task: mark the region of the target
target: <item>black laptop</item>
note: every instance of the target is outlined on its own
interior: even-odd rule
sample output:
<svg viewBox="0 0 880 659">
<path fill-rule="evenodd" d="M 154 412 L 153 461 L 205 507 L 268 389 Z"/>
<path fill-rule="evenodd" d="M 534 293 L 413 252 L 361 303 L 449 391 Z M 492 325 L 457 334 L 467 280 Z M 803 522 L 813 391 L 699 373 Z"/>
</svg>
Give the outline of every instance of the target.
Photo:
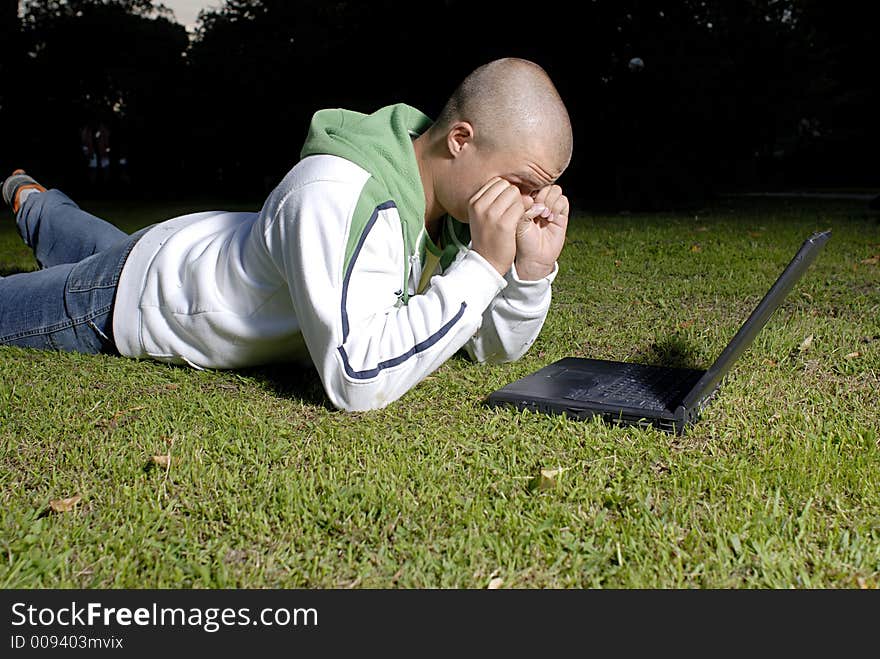
<svg viewBox="0 0 880 659">
<path fill-rule="evenodd" d="M 684 434 L 687 428 L 698 420 L 703 409 L 712 398 L 735 361 L 750 344 L 807 269 L 832 234 L 829 230 L 816 233 L 809 237 L 752 313 L 712 365 L 706 370 L 657 366 L 574 357 L 564 358 L 491 393 L 485 402 L 491 406 L 511 405 L 521 410 L 526 409 L 552 414 L 561 414 L 581 420 L 599 417 L 608 423 L 624 425 L 654 426 L 671 433 Z"/>
</svg>

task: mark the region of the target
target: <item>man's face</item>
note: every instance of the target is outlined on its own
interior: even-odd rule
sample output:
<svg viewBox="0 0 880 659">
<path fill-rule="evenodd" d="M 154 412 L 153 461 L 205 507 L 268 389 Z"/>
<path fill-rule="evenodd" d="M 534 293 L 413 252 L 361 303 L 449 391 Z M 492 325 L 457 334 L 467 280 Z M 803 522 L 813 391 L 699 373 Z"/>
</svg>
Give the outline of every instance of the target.
<svg viewBox="0 0 880 659">
<path fill-rule="evenodd" d="M 499 177 L 518 187 L 523 198 L 525 208 L 530 208 L 534 196 L 539 190 L 553 183 L 562 173 L 558 166 L 547 154 L 548 149 L 533 146 L 508 149 L 498 147 L 490 149 L 486 148 L 472 147 L 469 152 L 461 155 L 453 168 L 453 179 L 446 210 L 454 217 L 463 222 L 469 222 L 468 207 L 470 199 L 492 178 Z"/>
</svg>

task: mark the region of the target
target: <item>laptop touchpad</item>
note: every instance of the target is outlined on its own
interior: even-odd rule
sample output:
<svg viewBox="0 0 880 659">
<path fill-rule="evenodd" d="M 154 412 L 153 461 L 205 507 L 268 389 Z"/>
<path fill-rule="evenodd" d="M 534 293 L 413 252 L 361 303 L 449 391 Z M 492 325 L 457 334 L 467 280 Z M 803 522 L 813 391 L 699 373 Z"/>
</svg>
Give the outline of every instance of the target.
<svg viewBox="0 0 880 659">
<path fill-rule="evenodd" d="M 592 380 L 579 382 L 577 386 L 569 389 L 562 397 L 566 399 L 584 401 L 591 400 L 597 397 L 591 396 L 590 393 L 595 387 L 598 381 Z"/>
<path fill-rule="evenodd" d="M 550 394 L 563 398 L 575 400 L 583 400 L 588 392 L 598 384 L 598 380 L 586 374 L 582 371 L 569 369 L 561 366 L 559 369 L 547 374 L 546 378 L 552 382 L 552 388 L 554 391 Z"/>
</svg>

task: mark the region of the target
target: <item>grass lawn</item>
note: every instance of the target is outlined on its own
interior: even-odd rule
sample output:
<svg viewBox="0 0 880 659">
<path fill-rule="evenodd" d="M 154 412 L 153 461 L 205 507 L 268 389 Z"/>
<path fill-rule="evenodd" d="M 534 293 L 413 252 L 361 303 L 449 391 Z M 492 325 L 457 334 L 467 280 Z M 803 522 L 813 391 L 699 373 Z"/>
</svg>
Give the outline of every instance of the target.
<svg viewBox="0 0 880 659">
<path fill-rule="evenodd" d="M 204 372 L 127 359 L 0 348 L 0 583 L 4 588 L 421 587 L 606 588 L 878 588 L 880 576 L 880 223 L 859 201 L 725 199 L 710 207 L 685 213 L 614 215 L 576 214 L 571 221 L 548 321 L 531 351 L 518 363 L 483 367 L 455 357 L 401 399 L 383 410 L 352 414 L 329 408 L 315 373 L 279 367 L 238 372 Z M 685 437 L 484 407 L 488 392 L 558 358 L 571 355 L 708 368 L 810 232 L 829 227 L 834 233 L 822 254 L 736 365 L 702 419 Z M 130 230 L 188 209 L 82 202 L 82 206 Z M 6 214 L 0 233 L 0 275 L 36 267 Z M 541 468 L 561 470 L 547 488 L 531 487 Z M 53 512 L 49 501 L 81 497 L 69 512 Z"/>
</svg>

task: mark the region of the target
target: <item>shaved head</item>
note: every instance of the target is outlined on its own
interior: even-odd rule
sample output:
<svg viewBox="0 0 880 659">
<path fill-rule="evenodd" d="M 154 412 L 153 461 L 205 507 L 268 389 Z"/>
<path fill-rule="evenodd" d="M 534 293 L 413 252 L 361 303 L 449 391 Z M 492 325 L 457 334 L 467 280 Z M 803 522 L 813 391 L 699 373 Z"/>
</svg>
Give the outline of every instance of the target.
<svg viewBox="0 0 880 659">
<path fill-rule="evenodd" d="M 546 149 L 547 157 L 554 159 L 561 172 L 570 163 L 573 141 L 570 119 L 564 103 L 545 70 L 533 62 L 517 58 L 503 58 L 488 63 L 476 69 L 464 79 L 448 100 L 434 126 L 436 130 L 445 132 L 457 122 L 463 121 L 473 125 L 475 143 L 492 150 L 515 148 Z"/>
<path fill-rule="evenodd" d="M 545 70 L 533 62 L 517 58 L 505 58 L 492 61 L 476 69 L 461 82 L 446 103 L 436 121 L 412 142 L 426 199 L 426 226 L 434 239 L 441 218 L 447 214 L 462 222 L 468 222 L 472 212 L 471 201 L 492 179 L 500 179 L 519 190 L 523 209 L 530 208 L 539 198 L 545 200 L 551 195 L 565 198 L 556 182 L 570 164 L 573 144 L 570 117 L 561 98 Z"/>
</svg>

